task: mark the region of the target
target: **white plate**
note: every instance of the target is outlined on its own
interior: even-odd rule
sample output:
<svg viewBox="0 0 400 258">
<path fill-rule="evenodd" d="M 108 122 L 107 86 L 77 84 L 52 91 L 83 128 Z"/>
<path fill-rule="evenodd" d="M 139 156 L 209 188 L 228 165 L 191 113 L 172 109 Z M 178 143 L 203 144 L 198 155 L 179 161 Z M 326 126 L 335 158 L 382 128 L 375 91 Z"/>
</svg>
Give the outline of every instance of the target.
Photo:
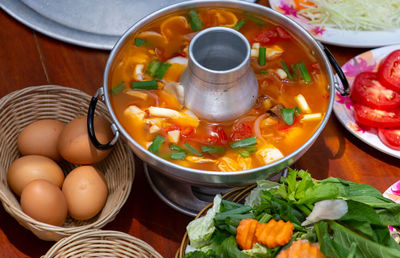
<svg viewBox="0 0 400 258">
<path fill-rule="evenodd" d="M 397 158 L 400 158 L 400 151 L 394 150 L 383 144 L 378 137 L 375 128 L 372 128 L 367 130 L 359 127 L 356 122 L 353 113 L 353 109 L 351 100 L 348 95 L 344 97 L 337 93 L 336 94 L 333 109 L 340 122 L 354 135 L 361 140 L 373 147 L 385 153 Z M 377 71 L 380 61 L 385 58 L 388 54 L 397 49 L 400 49 L 400 45 L 392 45 L 394 46 L 381 47 L 361 54 L 351 59 L 345 64 L 342 67 L 343 71 L 345 74 L 351 88 L 356 75 L 364 71 Z"/>
<path fill-rule="evenodd" d="M 308 24 L 306 19 L 295 16 L 297 9 L 291 0 L 269 0 L 271 8 L 284 14 L 298 22 L 317 39 L 325 43 L 341 46 L 350 47 L 364 47 L 366 48 L 383 46 L 396 44 L 400 44 L 400 28 L 386 31 L 354 31 L 337 29 L 335 28 L 317 25 L 312 25 Z"/>
</svg>

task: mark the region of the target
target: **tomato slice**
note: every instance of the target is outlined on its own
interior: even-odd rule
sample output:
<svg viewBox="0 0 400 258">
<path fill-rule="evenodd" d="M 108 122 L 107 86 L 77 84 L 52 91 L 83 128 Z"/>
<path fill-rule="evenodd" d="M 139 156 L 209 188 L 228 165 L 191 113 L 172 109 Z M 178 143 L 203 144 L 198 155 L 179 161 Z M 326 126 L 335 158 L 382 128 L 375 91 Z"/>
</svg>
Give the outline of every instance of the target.
<svg viewBox="0 0 400 258">
<path fill-rule="evenodd" d="M 387 111 L 376 109 L 371 108 L 367 106 L 359 104 L 354 104 L 354 110 L 356 122 L 360 125 L 383 128 L 388 127 L 400 127 L 400 110 L 398 109 L 391 111 Z"/>
<path fill-rule="evenodd" d="M 279 26 L 277 26 L 273 28 L 263 29 L 258 33 L 254 39 L 255 42 L 258 42 L 263 45 L 270 44 L 272 44 L 278 41 L 283 40 L 290 40 L 291 38 L 290 34 L 283 28 Z"/>
<path fill-rule="evenodd" d="M 400 49 L 392 52 L 387 56 L 381 64 L 378 71 L 380 81 L 384 86 L 393 90 L 400 93 Z"/>
<path fill-rule="evenodd" d="M 379 77 L 377 73 L 371 72 L 362 72 L 356 76 L 353 85 L 351 93 L 351 97 L 354 102 L 370 107 L 375 109 L 388 110 L 400 107 L 400 94 L 394 91 L 383 86 L 379 82 Z"/>
<path fill-rule="evenodd" d="M 231 141 L 233 142 L 244 139 L 255 135 L 253 133 L 253 128 L 254 122 L 252 121 L 243 121 L 245 122 L 241 122 L 234 124 L 232 132 L 230 136 Z"/>
<path fill-rule="evenodd" d="M 389 129 L 383 128 L 379 128 L 378 131 L 378 135 L 382 142 L 390 148 L 394 149 L 395 150 L 400 150 L 400 128 L 387 128 Z"/>
<path fill-rule="evenodd" d="M 208 130 L 197 131 L 193 134 L 189 135 L 187 139 L 201 144 L 210 145 L 227 145 L 228 143 L 228 138 L 224 130 L 221 126 L 211 126 L 213 127 L 206 129 Z"/>
</svg>

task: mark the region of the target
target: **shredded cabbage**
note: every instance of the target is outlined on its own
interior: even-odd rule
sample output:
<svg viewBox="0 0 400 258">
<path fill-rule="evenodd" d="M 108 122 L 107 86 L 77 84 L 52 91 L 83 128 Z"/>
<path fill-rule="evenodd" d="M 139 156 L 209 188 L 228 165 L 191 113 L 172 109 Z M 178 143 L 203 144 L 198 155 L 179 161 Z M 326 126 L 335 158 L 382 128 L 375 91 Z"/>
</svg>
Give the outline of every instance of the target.
<svg viewBox="0 0 400 258">
<path fill-rule="evenodd" d="M 384 30 L 400 28 L 400 0 L 382 0 L 380 1 L 374 0 L 308 0 L 315 5 L 304 5 L 305 9 L 299 10 L 297 14 L 309 20 L 309 24 L 320 24 L 324 26 L 337 28 L 345 30 L 360 30 L 367 31 Z"/>
</svg>

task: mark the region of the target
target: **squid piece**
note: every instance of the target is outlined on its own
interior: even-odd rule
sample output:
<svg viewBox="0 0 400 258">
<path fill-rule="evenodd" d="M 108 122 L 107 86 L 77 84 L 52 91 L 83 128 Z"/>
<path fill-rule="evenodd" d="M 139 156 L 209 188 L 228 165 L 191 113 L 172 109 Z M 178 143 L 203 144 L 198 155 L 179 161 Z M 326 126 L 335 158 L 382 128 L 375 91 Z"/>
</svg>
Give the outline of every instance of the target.
<svg viewBox="0 0 400 258">
<path fill-rule="evenodd" d="M 199 123 L 199 119 L 196 118 L 191 116 L 186 113 L 177 111 L 172 109 L 166 108 L 155 107 L 151 106 L 148 110 L 151 116 L 162 117 L 168 118 L 172 119 L 175 123 L 180 125 L 187 126 L 198 127 Z"/>
<path fill-rule="evenodd" d="M 124 115 L 126 115 L 139 120 L 140 121 L 144 121 L 145 113 L 145 112 L 136 106 L 134 105 L 130 105 L 129 107 L 124 110 Z"/>
<path fill-rule="evenodd" d="M 280 159 L 284 157 L 284 156 L 279 149 L 270 144 L 264 146 L 258 150 L 257 151 L 255 154 L 257 158 L 260 162 L 264 164 L 268 164 Z"/>
<path fill-rule="evenodd" d="M 337 199 L 333 200 L 325 200 L 314 203 L 314 207 L 311 213 L 301 225 L 304 226 L 311 225 L 309 224 L 315 223 L 322 220 L 335 220 L 339 219 L 345 215 L 347 213 L 348 209 L 347 202 L 344 200 L 340 199 Z"/>
<path fill-rule="evenodd" d="M 216 161 L 212 159 L 205 158 L 194 156 L 186 156 L 186 160 L 194 163 L 215 163 Z"/>
</svg>

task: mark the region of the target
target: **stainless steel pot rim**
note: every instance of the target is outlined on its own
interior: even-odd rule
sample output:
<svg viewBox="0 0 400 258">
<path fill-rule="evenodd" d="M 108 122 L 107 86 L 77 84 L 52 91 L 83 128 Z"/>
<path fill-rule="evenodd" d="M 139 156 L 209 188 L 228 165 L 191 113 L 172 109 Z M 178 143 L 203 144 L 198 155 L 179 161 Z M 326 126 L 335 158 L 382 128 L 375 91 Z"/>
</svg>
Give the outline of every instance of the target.
<svg viewBox="0 0 400 258">
<path fill-rule="evenodd" d="M 167 167 L 172 168 L 194 174 L 218 176 L 222 175 L 227 176 L 233 176 L 246 175 L 261 171 L 291 160 L 305 150 L 307 150 L 320 134 L 328 121 L 333 108 L 335 89 L 334 85 L 338 83 L 335 78 L 329 62 L 319 42 L 316 41 L 310 33 L 306 31 L 303 27 L 293 20 L 280 13 L 269 8 L 261 5 L 247 2 L 231 0 L 194 0 L 172 5 L 159 10 L 140 20 L 125 32 L 115 45 L 112 50 L 108 58 L 103 79 L 104 99 L 114 123 L 115 123 L 123 136 L 138 149 L 153 159 L 161 163 Z M 283 158 L 267 165 L 246 170 L 228 172 L 214 171 L 210 171 L 195 169 L 178 165 L 162 158 L 144 148 L 134 140 L 132 138 L 123 127 L 118 120 L 111 105 L 108 93 L 108 76 L 111 70 L 112 62 L 127 39 L 140 28 L 164 14 L 179 10 L 205 6 L 228 7 L 246 9 L 261 15 L 268 16 L 268 14 L 274 15 L 285 21 L 285 27 L 289 24 L 297 29 L 296 34 L 299 36 L 306 36 L 314 45 L 315 49 L 317 49 L 322 57 L 326 68 L 328 77 L 330 94 L 328 107 L 322 121 L 317 129 L 313 134 L 302 146 Z"/>
</svg>

